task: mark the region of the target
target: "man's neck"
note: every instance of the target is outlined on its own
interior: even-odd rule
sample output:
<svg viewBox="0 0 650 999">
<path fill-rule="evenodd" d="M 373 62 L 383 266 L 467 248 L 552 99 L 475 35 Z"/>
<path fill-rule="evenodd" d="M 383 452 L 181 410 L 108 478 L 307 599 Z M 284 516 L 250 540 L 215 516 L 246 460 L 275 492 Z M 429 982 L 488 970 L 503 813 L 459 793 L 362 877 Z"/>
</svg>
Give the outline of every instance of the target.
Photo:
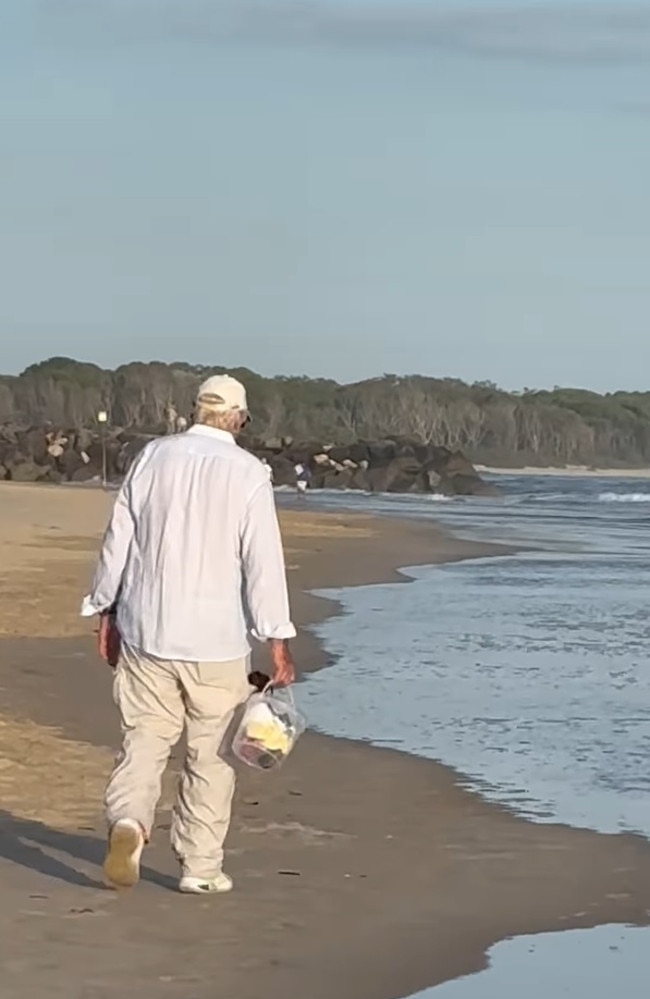
<svg viewBox="0 0 650 999">
<path fill-rule="evenodd" d="M 236 438 L 234 434 L 220 428 L 212 427 L 206 424 L 195 424 L 186 432 L 207 436 L 215 436 L 225 441 L 235 444 L 236 442 Z"/>
</svg>

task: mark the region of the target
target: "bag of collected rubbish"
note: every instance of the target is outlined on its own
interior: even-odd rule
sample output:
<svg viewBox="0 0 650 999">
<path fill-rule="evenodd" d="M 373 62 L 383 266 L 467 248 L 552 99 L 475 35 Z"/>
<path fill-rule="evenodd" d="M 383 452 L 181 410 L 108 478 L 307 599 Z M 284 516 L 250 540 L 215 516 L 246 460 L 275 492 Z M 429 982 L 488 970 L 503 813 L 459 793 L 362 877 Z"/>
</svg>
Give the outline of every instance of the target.
<svg viewBox="0 0 650 999">
<path fill-rule="evenodd" d="M 269 687 L 262 692 L 252 694 L 246 704 L 242 718 L 233 739 L 232 748 L 236 757 L 249 766 L 261 770 L 277 768 L 288 756 L 306 725 L 306 720 L 297 707 L 290 687 L 273 688 Z"/>
</svg>

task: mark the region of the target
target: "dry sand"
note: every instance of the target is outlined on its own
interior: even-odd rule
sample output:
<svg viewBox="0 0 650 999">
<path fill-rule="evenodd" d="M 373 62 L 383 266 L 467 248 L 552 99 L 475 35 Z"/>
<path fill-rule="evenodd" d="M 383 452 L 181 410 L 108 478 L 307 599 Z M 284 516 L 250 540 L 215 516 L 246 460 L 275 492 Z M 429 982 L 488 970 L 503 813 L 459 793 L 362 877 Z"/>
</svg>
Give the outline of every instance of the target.
<svg viewBox="0 0 650 999">
<path fill-rule="evenodd" d="M 650 468 L 619 469 L 613 468 L 596 468 L 585 466 L 574 466 L 558 467 L 546 466 L 542 467 L 528 466 L 517 468 L 501 468 L 476 465 L 477 471 L 494 475 L 517 476 L 541 476 L 591 478 L 597 477 L 608 478 L 639 479 L 650 479 Z"/>
<path fill-rule="evenodd" d="M 90 626 L 77 615 L 111 499 L 100 491 L 8 485 L 0 486 L 0 682 L 3 708 L 0 717 L 0 865 L 3 881 L 0 923 L 3 998 L 116 999 L 134 993 L 145 999 L 279 999 L 293 993 L 307 999 L 392 999 L 482 966 L 486 949 L 506 936 L 609 922 L 644 922 L 650 905 L 650 847 L 644 840 L 528 823 L 464 790 L 454 772 L 436 763 L 309 733 L 279 776 L 242 774 L 228 850 L 228 865 L 239 890 L 222 899 L 188 899 L 173 893 L 175 871 L 166 842 L 175 760 L 166 787 L 142 885 L 127 897 L 102 890 L 98 880 L 104 842 L 99 803 L 118 734 L 110 699 L 110 672 L 96 659 Z M 484 555 L 488 548 L 458 541 L 430 526 L 342 515 L 282 513 L 295 618 L 301 626 L 337 609 L 304 591 L 310 587 L 346 586 L 396 577 L 395 566 Z M 295 645 L 299 661 L 310 669 L 324 665 L 324 655 L 304 631 Z"/>
</svg>

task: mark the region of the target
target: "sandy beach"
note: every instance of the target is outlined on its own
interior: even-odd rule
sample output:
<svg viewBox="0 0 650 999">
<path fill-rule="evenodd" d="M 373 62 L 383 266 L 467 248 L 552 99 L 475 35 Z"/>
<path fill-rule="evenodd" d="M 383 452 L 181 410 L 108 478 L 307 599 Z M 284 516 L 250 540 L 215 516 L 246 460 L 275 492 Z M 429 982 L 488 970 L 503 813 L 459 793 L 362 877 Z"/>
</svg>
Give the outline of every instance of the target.
<svg viewBox="0 0 650 999">
<path fill-rule="evenodd" d="M 238 888 L 229 898 L 191 899 L 174 893 L 176 869 L 167 844 L 170 805 L 181 749 L 174 754 L 141 886 L 128 896 L 105 891 L 99 882 L 104 839 L 100 802 L 118 738 L 109 671 L 95 656 L 92 625 L 77 616 L 112 499 L 100 490 L 12 485 L 0 485 L 0 684 L 3 690 L 0 717 L 0 863 L 4 890 L 0 910 L 0 951 L 5 999 L 31 996 L 73 999 L 116 999 L 132 992 L 146 999 L 280 998 L 292 993 L 311 999 L 395 999 L 484 966 L 486 949 L 509 936 L 612 923 L 646 923 L 650 904 L 650 846 L 643 838 L 529 823 L 467 791 L 452 769 L 396 752 L 308 733 L 279 775 L 241 774 L 226 862 Z M 302 670 L 327 667 L 327 656 L 304 627 L 338 611 L 336 605 L 310 594 L 309 590 L 399 579 L 398 567 L 499 554 L 498 547 L 458 540 L 428 524 L 297 510 L 281 512 L 294 616 L 301 632 L 294 648 Z M 345 672 L 341 662 L 341 698 L 345 697 Z"/>
<path fill-rule="evenodd" d="M 650 468 L 594 468 L 586 466 L 571 466 L 559 467 L 545 466 L 541 467 L 527 466 L 517 468 L 491 467 L 483 465 L 475 465 L 477 471 L 493 475 L 516 476 L 543 476 L 566 477 L 599 478 L 644 479 L 650 478 Z"/>
</svg>

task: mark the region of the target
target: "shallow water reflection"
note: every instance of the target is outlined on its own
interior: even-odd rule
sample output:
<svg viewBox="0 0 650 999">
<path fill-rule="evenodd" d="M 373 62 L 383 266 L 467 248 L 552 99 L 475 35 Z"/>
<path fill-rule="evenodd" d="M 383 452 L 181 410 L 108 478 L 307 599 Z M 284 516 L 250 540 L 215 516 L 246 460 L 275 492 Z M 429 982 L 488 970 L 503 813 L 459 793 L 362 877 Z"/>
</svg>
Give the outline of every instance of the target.
<svg viewBox="0 0 650 999">
<path fill-rule="evenodd" d="M 619 995 L 627 999 L 646 999 L 648 992 L 648 932 L 641 929 L 605 925 L 596 929 L 517 938 L 498 944 L 490 953 L 490 968 L 480 974 L 452 981 L 418 994 L 413 999 L 528 999 L 612 999 Z"/>
<path fill-rule="evenodd" d="M 650 490 L 649 481 L 516 479 L 501 481 L 507 493 L 504 503 L 435 503 L 419 497 L 324 497 L 322 505 L 440 521 L 467 536 L 535 544 L 546 549 L 543 553 L 413 570 L 414 582 L 327 592 L 342 602 L 344 613 L 316 629 L 337 663 L 308 679 L 299 693 L 312 723 L 332 734 L 362 739 L 442 761 L 458 769 L 481 794 L 537 821 L 559 821 L 604 831 L 637 830 L 650 837 L 650 690 L 648 594 L 650 590 Z M 428 990 L 416 999 L 611 999 L 641 999 L 647 995 L 649 930 L 613 926 L 509 940 L 493 947 L 489 971 Z"/>
<path fill-rule="evenodd" d="M 559 555 L 555 553 L 497 559 L 413 570 L 414 582 L 326 592 L 343 602 L 344 614 L 321 624 L 316 631 L 339 660 L 332 668 L 309 677 L 300 692 L 311 722 L 334 735 L 364 739 L 442 761 L 460 770 L 485 797 L 503 802 L 521 814 L 542 821 L 559 821 L 609 832 L 636 830 L 650 837 L 650 668 L 646 657 L 650 639 L 646 600 L 650 587 L 650 562 L 599 556 Z"/>
</svg>

